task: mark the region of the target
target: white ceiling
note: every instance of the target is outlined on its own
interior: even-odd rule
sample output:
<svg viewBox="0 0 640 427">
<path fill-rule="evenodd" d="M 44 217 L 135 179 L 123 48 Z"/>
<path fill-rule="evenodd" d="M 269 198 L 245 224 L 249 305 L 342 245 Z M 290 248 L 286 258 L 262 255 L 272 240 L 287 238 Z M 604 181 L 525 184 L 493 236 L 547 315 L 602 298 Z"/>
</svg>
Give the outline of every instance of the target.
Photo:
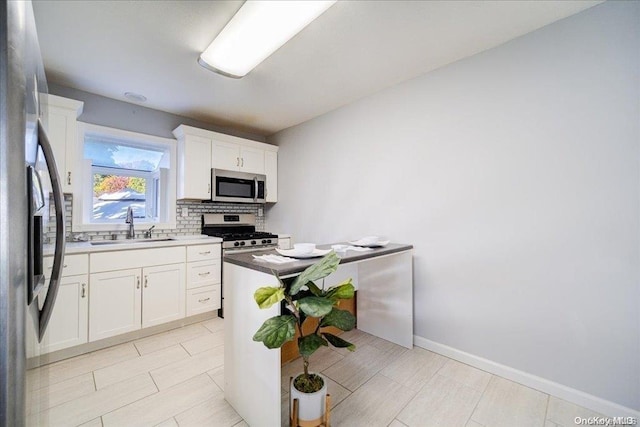
<svg viewBox="0 0 640 427">
<path fill-rule="evenodd" d="M 267 135 L 308 120 L 385 88 L 490 48 L 595 5 L 601 1 L 340 1 L 245 77 L 238 80 L 220 76 L 199 66 L 196 59 L 241 5 L 242 1 L 35 1 L 34 8 L 42 53 L 49 81 L 115 99 L 125 100 L 124 93 L 129 91 L 145 95 L 148 99 L 144 106 L 216 124 Z"/>
</svg>

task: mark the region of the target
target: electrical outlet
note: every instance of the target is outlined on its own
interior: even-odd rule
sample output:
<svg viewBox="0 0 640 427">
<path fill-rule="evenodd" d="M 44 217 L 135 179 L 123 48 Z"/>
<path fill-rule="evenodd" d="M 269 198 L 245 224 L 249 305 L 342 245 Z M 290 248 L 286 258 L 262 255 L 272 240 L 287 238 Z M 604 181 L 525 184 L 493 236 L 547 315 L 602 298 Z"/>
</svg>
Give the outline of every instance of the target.
<svg viewBox="0 0 640 427">
<path fill-rule="evenodd" d="M 258 216 L 263 216 L 264 212 L 262 207 L 258 208 Z"/>
<path fill-rule="evenodd" d="M 188 217 L 189 213 L 188 211 L 188 207 L 187 206 L 183 206 L 181 209 L 181 216 L 184 217 Z"/>
</svg>

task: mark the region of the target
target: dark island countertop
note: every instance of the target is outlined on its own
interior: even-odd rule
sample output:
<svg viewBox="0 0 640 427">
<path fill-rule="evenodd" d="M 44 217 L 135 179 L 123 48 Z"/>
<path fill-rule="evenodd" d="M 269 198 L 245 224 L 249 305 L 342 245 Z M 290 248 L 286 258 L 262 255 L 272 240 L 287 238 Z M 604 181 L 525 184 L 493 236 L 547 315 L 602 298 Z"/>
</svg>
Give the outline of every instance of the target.
<svg viewBox="0 0 640 427">
<path fill-rule="evenodd" d="M 282 264 L 277 264 L 255 259 L 254 255 L 258 256 L 268 254 L 281 255 L 273 249 L 259 251 L 240 253 L 228 253 L 224 255 L 223 261 L 250 269 L 270 274 L 276 274 L 281 277 L 302 272 L 306 268 L 318 261 L 320 257 L 314 258 L 300 259 L 295 261 Z M 344 252 L 336 252 L 341 259 L 340 263 L 344 264 L 411 250 L 413 245 L 390 243 L 383 247 L 375 248 L 368 251 L 355 251 L 351 250 Z M 332 244 L 326 245 L 318 245 L 317 249 L 331 249 Z M 338 243 L 347 245 L 349 243 Z"/>
</svg>

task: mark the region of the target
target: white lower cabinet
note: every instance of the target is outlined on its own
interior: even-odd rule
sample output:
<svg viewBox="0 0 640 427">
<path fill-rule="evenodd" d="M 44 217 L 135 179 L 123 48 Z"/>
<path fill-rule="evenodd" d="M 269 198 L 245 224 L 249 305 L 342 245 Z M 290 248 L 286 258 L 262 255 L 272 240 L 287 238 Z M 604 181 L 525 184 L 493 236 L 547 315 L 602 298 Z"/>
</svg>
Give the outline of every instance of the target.
<svg viewBox="0 0 640 427">
<path fill-rule="evenodd" d="M 186 315 L 189 316 L 215 310 L 221 308 L 221 249 L 220 244 L 196 246 L 187 248 L 187 268 Z"/>
<path fill-rule="evenodd" d="M 41 343 L 36 340 L 36 325 L 27 324 L 27 357 L 31 357 L 169 322 L 220 308 L 221 294 L 221 244 L 201 244 L 197 245 L 66 255 L 58 293 L 47 331 Z M 51 257 L 44 257 L 43 264 L 46 277 L 51 273 L 53 261 Z M 38 304 L 41 309 L 48 289 L 44 289 L 38 297 Z"/>
<path fill-rule="evenodd" d="M 147 327 L 179 319 L 185 317 L 185 263 L 150 267 L 142 269 L 143 279 L 142 306 L 142 328 Z"/>
<path fill-rule="evenodd" d="M 89 339 L 93 341 L 152 326 L 183 318 L 185 314 L 185 263 L 175 264 L 123 270 L 111 272 L 95 273 L 91 275 L 92 292 L 90 303 Z"/>
<path fill-rule="evenodd" d="M 86 275 L 62 277 L 60 281 L 56 302 L 46 332 L 40 345 L 40 353 L 46 353 L 59 350 L 73 346 L 87 343 L 88 339 L 87 333 L 88 327 L 88 276 Z M 39 305 L 41 309 L 45 298 L 39 298 Z"/>
<path fill-rule="evenodd" d="M 86 343 L 88 339 L 88 308 L 89 304 L 88 259 L 88 254 L 78 254 L 65 256 L 55 304 L 44 336 L 41 342 L 38 342 L 36 328 L 34 322 L 27 322 L 27 357 L 32 357 Z M 50 275 L 53 263 L 53 257 L 48 256 L 43 259 L 46 286 L 39 294 L 37 300 L 38 308 L 42 309 L 49 287 Z M 37 307 L 30 307 L 32 311 Z"/>
<path fill-rule="evenodd" d="M 221 308 L 221 289 L 219 283 L 218 285 L 214 285 L 191 289 L 187 289 L 187 296 L 186 309 L 189 316 L 215 310 Z"/>
<path fill-rule="evenodd" d="M 141 269 L 129 269 L 99 273 L 90 274 L 91 294 L 89 308 L 89 340 L 93 341 L 140 329 L 142 312 Z"/>
</svg>

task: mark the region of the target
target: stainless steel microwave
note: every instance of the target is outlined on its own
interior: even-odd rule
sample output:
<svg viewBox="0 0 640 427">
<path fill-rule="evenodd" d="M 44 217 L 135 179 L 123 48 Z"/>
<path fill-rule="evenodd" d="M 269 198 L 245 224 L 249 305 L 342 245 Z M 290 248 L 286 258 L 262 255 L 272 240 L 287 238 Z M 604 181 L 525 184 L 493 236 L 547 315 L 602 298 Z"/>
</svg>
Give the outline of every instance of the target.
<svg viewBox="0 0 640 427">
<path fill-rule="evenodd" d="M 217 202 L 258 203 L 266 203 L 266 175 L 224 170 L 214 168 L 211 173 L 212 185 L 212 201 Z"/>
</svg>

